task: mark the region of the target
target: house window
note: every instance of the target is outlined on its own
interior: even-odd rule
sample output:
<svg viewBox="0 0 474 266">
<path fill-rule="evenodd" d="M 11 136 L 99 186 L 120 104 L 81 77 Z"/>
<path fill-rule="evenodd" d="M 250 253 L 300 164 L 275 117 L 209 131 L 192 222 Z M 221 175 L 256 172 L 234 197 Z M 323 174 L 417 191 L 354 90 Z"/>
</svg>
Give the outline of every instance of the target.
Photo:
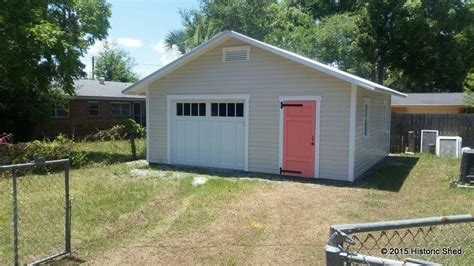
<svg viewBox="0 0 474 266">
<path fill-rule="evenodd" d="M 55 117 L 59 118 L 64 117 L 69 117 L 70 113 L 69 108 L 69 103 L 65 103 L 67 104 L 54 104 L 54 105 L 51 111 L 51 117 Z"/>
<path fill-rule="evenodd" d="M 128 103 L 122 103 L 114 102 L 116 103 L 111 103 L 111 115 L 114 116 L 130 116 L 130 104 Z"/>
<path fill-rule="evenodd" d="M 88 102 L 88 116 L 91 117 L 100 117 L 100 106 L 99 102 Z"/>
<path fill-rule="evenodd" d="M 179 116 L 206 116 L 206 104 L 204 103 L 176 103 L 176 115 Z"/>
<path fill-rule="evenodd" d="M 389 119 L 390 111 L 389 113 L 388 106 L 388 102 L 389 101 L 385 100 L 383 102 L 383 127 L 384 131 L 388 132 L 390 128 Z"/>
<path fill-rule="evenodd" d="M 242 103 L 212 103 L 211 106 L 211 116 L 218 117 L 216 116 L 223 117 L 243 117 L 243 108 L 244 104 Z"/>
<path fill-rule="evenodd" d="M 370 103 L 370 99 L 368 98 L 364 98 L 363 111 L 363 137 L 365 138 L 369 136 L 369 121 Z"/>
</svg>

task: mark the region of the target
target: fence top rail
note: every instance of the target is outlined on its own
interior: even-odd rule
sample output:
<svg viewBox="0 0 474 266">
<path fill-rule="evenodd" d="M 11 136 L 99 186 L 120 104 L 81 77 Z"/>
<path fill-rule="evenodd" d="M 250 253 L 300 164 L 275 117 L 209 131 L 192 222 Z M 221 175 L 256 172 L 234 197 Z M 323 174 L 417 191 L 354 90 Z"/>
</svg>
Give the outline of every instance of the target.
<svg viewBox="0 0 474 266">
<path fill-rule="evenodd" d="M 41 161 L 36 161 L 38 162 L 33 161 L 28 163 L 19 164 L 9 165 L 4 165 L 0 166 L 0 172 L 3 171 L 11 170 L 13 169 L 28 168 L 39 165 L 44 165 L 61 164 L 65 164 L 69 163 L 69 159 L 58 159 L 60 160 Z"/>
<path fill-rule="evenodd" d="M 414 219 L 399 220 L 368 223 L 356 224 L 351 224 L 335 225 L 331 226 L 331 233 L 334 231 L 340 231 L 349 234 L 367 232 L 373 231 L 390 230 L 411 227 L 429 226 L 436 225 L 452 224 L 457 223 L 474 222 L 474 217 L 470 214 L 466 214 L 462 215 L 444 216 L 438 217 L 434 217 Z"/>
</svg>

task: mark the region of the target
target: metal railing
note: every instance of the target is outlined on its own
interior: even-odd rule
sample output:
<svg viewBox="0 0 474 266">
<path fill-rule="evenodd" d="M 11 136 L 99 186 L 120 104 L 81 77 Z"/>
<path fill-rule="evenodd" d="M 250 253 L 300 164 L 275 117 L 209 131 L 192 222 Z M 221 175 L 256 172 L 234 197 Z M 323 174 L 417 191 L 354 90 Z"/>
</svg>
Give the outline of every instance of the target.
<svg viewBox="0 0 474 266">
<path fill-rule="evenodd" d="M 474 217 L 470 215 L 454 215 L 456 216 L 438 217 L 358 224 L 336 225 L 330 227 L 330 239 L 326 247 L 326 265 L 424 265 L 429 264 L 474 265 Z"/>
<path fill-rule="evenodd" d="M 0 265 L 39 264 L 48 260 L 71 253 L 71 203 L 69 193 L 69 160 L 65 159 L 50 161 L 45 161 L 40 159 L 29 163 L 0 166 L 0 215 L 6 219 L 0 219 L 0 232 L 3 236 L 0 240 Z M 46 175 L 34 174 L 33 171 L 41 171 L 58 170 L 62 168 L 63 173 L 55 173 Z"/>
</svg>

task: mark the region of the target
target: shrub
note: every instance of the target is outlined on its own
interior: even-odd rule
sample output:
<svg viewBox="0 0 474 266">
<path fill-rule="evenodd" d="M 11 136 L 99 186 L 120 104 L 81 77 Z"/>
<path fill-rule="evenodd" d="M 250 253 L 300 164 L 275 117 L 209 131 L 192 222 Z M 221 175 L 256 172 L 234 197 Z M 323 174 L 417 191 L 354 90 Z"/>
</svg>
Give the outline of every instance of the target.
<svg viewBox="0 0 474 266">
<path fill-rule="evenodd" d="M 74 150 L 74 142 L 62 135 L 60 135 L 51 141 L 47 140 L 43 141 L 36 140 L 28 143 L 7 144 L 3 144 L 2 152 L 3 156 L 0 160 L 0 164 L 13 164 L 29 162 L 37 158 L 41 157 L 47 160 L 54 160 L 68 158 L 70 159 L 70 163 L 72 167 L 78 167 L 85 164 L 85 158 L 86 156 L 84 152 Z"/>
<path fill-rule="evenodd" d="M 84 140 L 89 141 L 95 141 L 99 140 L 103 141 L 116 140 L 125 139 L 126 137 L 126 133 L 124 125 L 116 125 L 112 127 L 112 128 L 104 130 L 100 130 L 97 132 L 93 134 L 91 134 L 85 137 Z"/>
<path fill-rule="evenodd" d="M 133 161 L 137 159 L 136 148 L 135 139 L 137 138 L 141 138 L 145 136 L 145 128 L 132 119 L 127 119 L 124 123 L 124 127 L 126 134 L 130 141 L 131 147 L 132 157 Z"/>
</svg>

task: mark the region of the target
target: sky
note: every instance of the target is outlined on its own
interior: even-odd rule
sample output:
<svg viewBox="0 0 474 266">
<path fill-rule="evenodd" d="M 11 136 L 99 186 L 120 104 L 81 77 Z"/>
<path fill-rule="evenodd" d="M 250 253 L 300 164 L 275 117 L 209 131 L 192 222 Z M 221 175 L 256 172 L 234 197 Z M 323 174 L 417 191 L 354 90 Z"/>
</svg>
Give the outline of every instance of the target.
<svg viewBox="0 0 474 266">
<path fill-rule="evenodd" d="M 136 65 L 133 70 L 143 77 L 155 71 L 164 65 L 179 57 L 179 52 L 167 49 L 163 44 L 163 41 L 169 31 L 178 29 L 182 27 L 181 20 L 179 13 L 179 9 L 198 8 L 199 4 L 198 0 L 108 0 L 112 5 L 112 14 L 109 20 L 111 27 L 108 32 L 109 33 L 108 40 L 114 42 L 123 49 L 129 53 L 131 57 L 135 59 Z M 103 45 L 103 41 L 95 43 L 89 50 L 87 54 L 81 59 L 86 66 L 85 72 L 90 76 L 92 67 L 92 56 L 97 56 Z"/>
</svg>

